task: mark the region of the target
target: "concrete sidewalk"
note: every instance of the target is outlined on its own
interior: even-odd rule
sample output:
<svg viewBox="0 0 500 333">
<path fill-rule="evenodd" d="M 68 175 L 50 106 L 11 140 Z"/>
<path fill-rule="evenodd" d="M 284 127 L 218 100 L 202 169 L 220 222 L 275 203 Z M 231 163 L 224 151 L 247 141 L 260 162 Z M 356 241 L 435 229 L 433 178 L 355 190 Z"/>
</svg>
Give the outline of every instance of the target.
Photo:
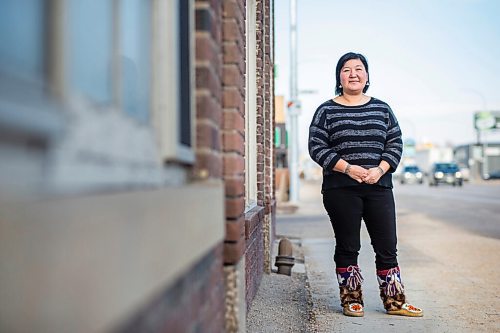
<svg viewBox="0 0 500 333">
<path fill-rule="evenodd" d="M 371 246 L 369 237 L 362 223 L 362 247 L 359 258 L 359 263 L 364 279 L 363 287 L 365 307 L 365 318 L 354 318 L 343 316 L 340 304 L 339 293 L 333 257 L 335 243 L 329 220 L 321 201 L 320 184 L 315 182 L 302 182 L 301 192 L 303 203 L 296 213 L 308 216 L 316 216 L 314 223 L 315 233 L 311 229 L 305 234 L 309 237 L 302 238 L 302 247 L 310 293 L 313 314 L 316 322 L 314 326 L 317 332 L 444 332 L 455 332 L 460 331 L 459 327 L 448 327 L 441 325 L 442 323 L 426 313 L 424 318 L 411 318 L 390 316 L 386 315 L 379 294 L 373 250 Z M 411 263 L 401 261 L 403 282 L 405 283 L 407 296 L 411 302 L 426 309 L 423 290 L 418 288 L 411 276 L 405 276 Z M 278 224 L 279 231 L 282 225 Z"/>
<path fill-rule="evenodd" d="M 426 314 L 424 318 L 410 318 L 389 316 L 385 314 L 379 295 L 378 286 L 375 273 L 374 255 L 366 229 L 362 226 L 362 247 L 359 259 L 359 263 L 365 280 L 363 284 L 365 307 L 365 318 L 353 318 L 344 316 L 341 311 L 337 281 L 334 269 L 333 255 L 335 243 L 329 219 L 324 209 L 320 192 L 320 182 L 301 182 L 301 202 L 297 211 L 293 214 L 278 216 L 277 234 L 301 239 L 300 243 L 303 251 L 311 309 L 311 330 L 315 332 L 461 332 L 460 327 L 451 327 L 431 315 Z M 424 307 L 424 295 L 422 286 L 418 286 L 411 277 L 410 262 L 402 263 L 403 271 L 403 281 L 406 285 L 407 296 L 415 305 Z"/>
<path fill-rule="evenodd" d="M 312 309 L 316 323 L 317 332 L 462 332 L 461 327 L 444 322 L 440 318 L 435 316 L 437 310 L 431 308 L 431 304 L 425 301 L 424 291 L 416 281 L 410 277 L 403 276 L 407 295 L 410 301 L 426 310 L 424 318 L 412 318 L 392 316 L 385 314 L 379 294 L 375 271 L 374 259 L 369 246 L 369 240 L 363 231 L 363 241 L 364 247 L 360 254 L 359 261 L 364 279 L 363 288 L 365 307 L 365 316 L 361 318 L 353 318 L 344 316 L 341 311 L 338 288 L 332 258 L 334 243 L 329 239 L 308 239 L 303 241 L 304 256 L 308 282 L 310 286 L 310 293 Z M 408 262 L 403 267 L 409 267 Z"/>
<path fill-rule="evenodd" d="M 304 265 L 295 266 L 288 282 L 297 291 L 301 285 L 307 294 L 301 296 L 307 310 L 291 311 L 289 306 L 298 307 L 288 295 L 273 294 L 277 307 L 273 307 L 274 317 L 280 317 L 281 325 L 267 329 L 252 324 L 262 316 L 253 308 L 262 309 L 260 305 L 269 296 L 260 290 L 253 304 L 249 319 L 249 332 L 448 332 L 500 332 L 499 310 L 500 305 L 498 280 L 500 273 L 496 260 L 500 247 L 499 241 L 469 234 L 461 230 L 431 220 L 417 213 L 405 210 L 404 198 L 398 201 L 398 255 L 407 297 L 410 302 L 424 309 L 424 318 L 412 318 L 386 315 L 380 299 L 375 272 L 374 255 L 366 229 L 362 227 L 362 245 L 359 262 L 364 279 L 363 287 L 365 306 L 365 316 L 361 318 L 345 317 L 341 311 L 333 260 L 334 238 L 328 217 L 322 205 L 319 182 L 301 182 L 301 201 L 295 213 L 279 213 L 277 219 L 277 236 L 290 238 L 294 243 L 296 253 L 303 258 Z M 283 277 L 273 273 L 264 277 L 262 289 L 273 290 L 273 285 L 279 285 Z M 469 267 L 476 267 L 479 276 L 470 276 Z M 465 250 L 463 244 L 473 248 L 477 253 Z M 491 253 L 495 255 L 478 257 L 478 253 Z M 281 312 L 279 304 L 287 304 L 287 309 Z"/>
</svg>

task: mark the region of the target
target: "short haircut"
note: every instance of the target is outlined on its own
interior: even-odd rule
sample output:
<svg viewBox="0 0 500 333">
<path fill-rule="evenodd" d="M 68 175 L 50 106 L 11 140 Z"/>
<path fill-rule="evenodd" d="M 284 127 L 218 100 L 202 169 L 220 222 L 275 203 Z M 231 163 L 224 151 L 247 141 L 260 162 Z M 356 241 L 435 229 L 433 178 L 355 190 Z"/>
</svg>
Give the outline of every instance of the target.
<svg viewBox="0 0 500 333">
<path fill-rule="evenodd" d="M 342 95 L 343 92 L 340 81 L 340 72 L 345 63 L 350 60 L 355 59 L 359 59 L 363 64 L 365 68 L 368 75 L 368 81 L 366 82 L 369 82 L 369 77 L 368 64 L 366 59 L 362 54 L 351 52 L 344 54 L 338 61 L 336 68 L 336 79 L 335 94 L 338 95 Z M 363 94 L 364 93 L 368 90 L 369 86 L 370 85 L 366 84 L 363 90 Z"/>
</svg>

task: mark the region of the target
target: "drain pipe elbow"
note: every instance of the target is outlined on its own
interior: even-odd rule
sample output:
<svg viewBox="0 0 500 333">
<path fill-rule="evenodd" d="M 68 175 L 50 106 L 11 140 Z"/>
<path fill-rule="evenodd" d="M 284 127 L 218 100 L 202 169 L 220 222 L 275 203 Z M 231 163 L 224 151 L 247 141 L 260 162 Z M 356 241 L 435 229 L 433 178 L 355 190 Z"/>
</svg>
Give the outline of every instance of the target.
<svg viewBox="0 0 500 333">
<path fill-rule="evenodd" d="M 276 256 L 276 260 L 275 264 L 278 268 L 278 274 L 281 274 L 291 276 L 291 272 L 293 265 L 294 267 L 295 259 L 293 256 L 293 251 L 292 244 L 288 238 L 281 239 L 279 244 L 278 255 Z"/>
</svg>

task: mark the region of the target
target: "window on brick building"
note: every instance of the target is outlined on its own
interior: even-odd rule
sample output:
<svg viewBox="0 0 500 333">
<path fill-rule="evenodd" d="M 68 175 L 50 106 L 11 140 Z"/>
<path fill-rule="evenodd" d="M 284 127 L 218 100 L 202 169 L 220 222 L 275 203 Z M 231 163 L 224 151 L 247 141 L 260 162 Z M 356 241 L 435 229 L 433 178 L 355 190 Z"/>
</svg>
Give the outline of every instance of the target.
<svg viewBox="0 0 500 333">
<path fill-rule="evenodd" d="M 37 143 L 37 147 L 44 147 L 51 138 L 61 130 L 62 119 L 48 92 L 55 68 L 47 62 L 53 43 L 50 26 L 52 21 L 51 8 L 47 2 L 41 1 L 28 1 L 6 0 L 0 2 L 0 141 L 25 142 Z"/>
<path fill-rule="evenodd" d="M 3 1 L 0 11 L 0 72 L 2 76 L 6 75 L 10 75 L 26 79 L 27 80 L 40 82 L 44 76 L 44 64 L 45 52 L 44 38 L 46 18 L 44 11 L 45 7 L 43 2 L 37 1 L 24 2 L 12 0 Z M 18 23 L 23 21 L 23 25 Z"/>
<path fill-rule="evenodd" d="M 0 134 L 4 139 L 9 132 L 9 140 L 25 139 L 45 146 L 49 140 L 59 134 L 62 129 L 65 118 L 61 117 L 63 106 L 59 101 L 71 98 L 76 95 L 96 106 L 112 107 L 120 110 L 129 117 L 147 125 L 151 122 L 152 68 L 152 37 L 152 6 L 166 1 L 156 0 L 100 0 L 32 1 L 5 0 L 0 2 Z M 163 23 L 163 29 L 179 34 L 179 28 L 172 28 L 169 21 Z M 172 17 L 177 17 L 182 6 L 176 6 L 168 11 Z M 173 42 L 166 49 L 170 53 L 178 42 Z M 183 142 L 190 144 L 184 137 Z"/>
<path fill-rule="evenodd" d="M 67 2 L 68 28 L 68 67 L 67 76 L 69 84 L 72 90 L 99 104 L 112 104 L 112 67 L 113 45 L 113 5 L 111 1 L 92 0 L 88 1 L 71 0 Z"/>
<path fill-rule="evenodd" d="M 0 129 L 18 127 L 23 131 L 46 137 L 54 135 L 54 129 L 62 129 L 62 120 L 52 97 L 62 98 L 77 95 L 97 106 L 115 107 L 136 121 L 156 126 L 163 159 L 187 163 L 194 163 L 194 84 L 194 0 L 181 1 L 145 0 L 107 0 L 27 1 L 5 0 L 0 3 Z"/>
<path fill-rule="evenodd" d="M 139 0 L 108 0 L 26 1 L 4 0 L 0 6 L 0 85 L 8 100 L 22 91 L 25 98 L 19 104 L 25 104 L 31 100 L 37 100 L 37 110 L 42 100 L 50 98 L 50 92 L 57 85 L 60 93 L 81 95 L 97 105 L 116 106 L 133 118 L 145 122 L 149 121 L 151 68 L 151 1 Z M 27 120 L 33 117 L 20 117 Z"/>
<path fill-rule="evenodd" d="M 194 73 L 194 0 L 165 1 L 155 0 L 153 4 L 153 33 L 155 37 L 153 41 L 153 64 L 155 68 L 153 75 L 153 91 L 152 89 L 154 122 L 158 129 L 161 146 L 162 155 L 165 161 L 171 161 L 192 164 L 194 160 L 194 121 Z"/>
<path fill-rule="evenodd" d="M 136 119 L 146 122 L 149 118 L 150 103 L 151 59 L 151 5 L 150 1 L 138 0 L 123 0 L 119 10 L 120 20 L 119 36 L 120 40 L 119 44 L 120 52 L 119 62 L 121 82 L 121 104 L 125 112 Z"/>
<path fill-rule="evenodd" d="M 256 99 L 257 95 L 256 78 L 256 48 L 257 44 L 256 39 L 256 4 L 255 0 L 247 0 L 246 5 L 246 29 L 247 33 L 246 38 L 246 75 L 245 114 L 245 138 L 246 152 L 245 156 L 246 170 L 245 169 L 246 210 L 253 208 L 257 203 L 257 144 L 256 139 L 257 135 L 256 131 L 257 123 L 257 106 Z"/>
<path fill-rule="evenodd" d="M 67 4 L 68 28 L 68 55 L 67 60 L 68 64 L 67 79 L 72 91 L 90 100 L 99 105 L 114 105 L 120 108 L 131 117 L 142 122 L 149 122 L 151 61 L 150 51 L 151 37 L 151 2 L 140 0 L 123 0 L 119 1 L 105 0 L 69 0 Z"/>
</svg>

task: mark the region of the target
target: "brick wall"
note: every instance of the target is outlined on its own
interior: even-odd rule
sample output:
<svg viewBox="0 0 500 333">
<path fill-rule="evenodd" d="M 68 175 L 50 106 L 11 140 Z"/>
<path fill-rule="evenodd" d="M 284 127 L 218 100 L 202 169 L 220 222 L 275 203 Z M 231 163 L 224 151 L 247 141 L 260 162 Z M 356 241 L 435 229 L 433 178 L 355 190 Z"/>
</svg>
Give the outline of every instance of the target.
<svg viewBox="0 0 500 333">
<path fill-rule="evenodd" d="M 222 175 L 223 163 L 221 150 L 222 146 L 221 127 L 222 121 L 221 98 L 222 100 L 221 83 L 222 66 L 221 47 L 221 10 L 218 1 L 195 0 L 196 10 L 196 57 L 196 125 L 197 141 L 195 173 L 199 178 L 211 178 L 220 179 Z"/>
<path fill-rule="evenodd" d="M 264 126 L 265 136 L 264 163 L 265 167 L 264 172 L 265 177 L 264 182 L 264 201 L 266 214 L 270 214 L 274 191 L 272 191 L 273 186 L 272 177 L 273 144 L 274 138 L 273 134 L 274 130 L 273 124 L 274 116 L 272 112 L 273 102 L 272 96 L 273 92 L 272 79 L 272 72 L 270 48 L 270 1 L 264 1 L 263 8 L 264 13 L 263 14 L 263 46 L 264 50 L 263 55 L 264 60 L 263 73 L 263 78 L 265 83 L 264 98 L 264 117 L 265 121 Z"/>
<path fill-rule="evenodd" d="M 274 236 L 274 220 L 275 199 L 274 182 L 274 133 L 275 129 L 274 120 L 274 66 L 272 62 L 273 56 L 272 39 L 273 33 L 272 22 L 271 1 L 265 0 L 263 6 L 264 51 L 263 54 L 264 59 L 263 74 L 266 88 L 264 92 L 264 103 L 265 133 L 265 147 L 264 192 L 265 213 L 267 217 L 264 227 L 264 247 L 265 251 L 264 256 L 264 268 L 267 273 L 271 273 L 271 249 Z"/>
<path fill-rule="evenodd" d="M 245 271 L 246 292 L 245 297 L 247 306 L 247 310 L 251 308 L 251 303 L 257 292 L 261 281 L 264 268 L 264 236 L 263 231 L 264 209 L 258 206 L 246 213 L 246 230 L 245 235 L 247 247 L 246 248 L 245 258 L 246 264 Z"/>
<path fill-rule="evenodd" d="M 274 140 L 276 127 L 275 104 L 275 93 L 274 70 L 274 64 L 273 59 L 275 59 L 274 42 L 275 31 L 274 24 L 274 2 L 270 3 L 267 18 L 268 27 L 270 36 L 269 41 L 269 53 L 271 60 L 269 64 L 271 91 L 271 98 L 270 102 L 271 114 L 271 132 L 270 136 L 272 153 L 270 154 L 271 158 L 270 164 L 272 165 L 271 170 L 271 215 L 272 223 L 270 227 L 270 237 L 271 245 L 274 240 L 276 235 L 276 216 L 276 185 L 275 178 L 276 180 L 275 149 Z"/>
<path fill-rule="evenodd" d="M 264 0 L 256 1 L 256 17 L 257 23 L 256 32 L 257 52 L 256 56 L 257 94 L 257 174 L 257 202 L 259 206 L 264 207 L 264 191 L 265 145 L 265 98 L 266 84 L 264 72 L 264 47 L 265 43 L 264 36 L 264 24 L 263 20 L 264 8 Z"/>
<path fill-rule="evenodd" d="M 272 177 L 273 132 L 274 134 L 272 107 L 273 99 L 271 82 L 272 76 L 272 68 L 270 48 L 270 0 L 256 1 L 256 13 L 257 25 L 256 29 L 257 53 L 256 65 L 257 87 L 257 113 L 256 117 L 257 123 L 257 205 L 263 211 L 257 213 L 249 212 L 246 217 L 246 235 L 247 239 L 246 260 L 247 270 L 246 285 L 247 291 L 246 296 L 248 308 L 250 307 L 261 280 L 264 271 L 270 272 L 270 250 L 273 231 L 273 207 L 274 193 Z"/>
<path fill-rule="evenodd" d="M 223 250 L 223 246 L 219 245 L 198 262 L 187 274 L 183 276 L 165 291 L 161 292 L 133 317 L 115 332 L 196 332 L 217 333 L 224 332 L 224 299 Z"/>
<path fill-rule="evenodd" d="M 223 52 L 222 73 L 222 101 L 223 123 L 222 127 L 223 147 L 223 175 L 226 191 L 226 226 L 227 234 L 225 242 L 225 264 L 236 264 L 242 256 L 245 250 L 245 220 L 244 216 L 245 204 L 245 95 L 245 15 L 246 11 L 244 1 L 230 0 L 222 0 L 222 48 Z"/>
<path fill-rule="evenodd" d="M 273 73 L 271 37 L 273 33 L 271 20 L 272 16 L 270 0 L 257 1 L 256 15 L 257 19 L 257 69 L 256 124 L 257 139 L 257 207 L 245 215 L 245 73 L 246 37 L 245 27 L 246 1 L 242 0 L 203 1 L 197 0 L 197 107 L 198 111 L 197 118 L 198 147 L 196 168 L 198 172 L 214 178 L 222 177 L 225 183 L 226 235 L 224 246 L 224 265 L 236 265 L 245 254 L 245 270 L 246 302 L 249 307 L 256 293 L 264 271 L 270 271 L 269 257 L 271 244 L 274 233 L 274 214 L 275 206 L 273 174 L 273 139 L 274 135 L 273 92 Z"/>
</svg>

